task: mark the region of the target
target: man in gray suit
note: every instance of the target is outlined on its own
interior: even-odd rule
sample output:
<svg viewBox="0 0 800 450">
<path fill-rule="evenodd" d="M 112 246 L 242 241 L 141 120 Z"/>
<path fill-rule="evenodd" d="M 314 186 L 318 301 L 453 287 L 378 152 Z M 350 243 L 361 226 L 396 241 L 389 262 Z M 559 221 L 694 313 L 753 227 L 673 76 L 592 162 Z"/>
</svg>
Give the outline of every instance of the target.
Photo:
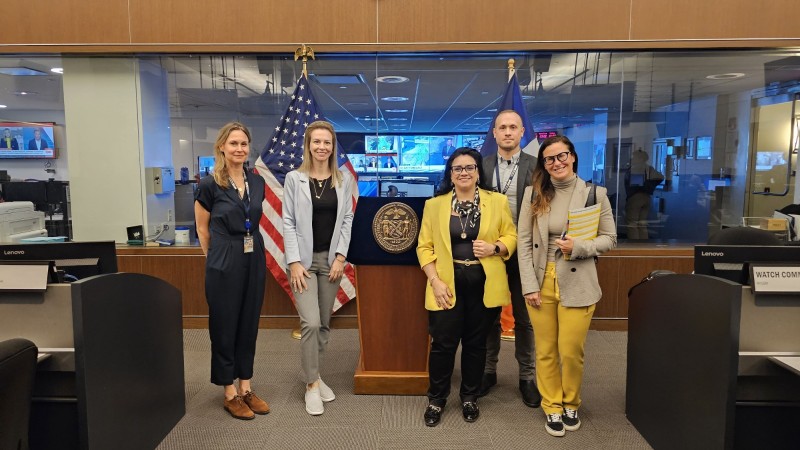
<svg viewBox="0 0 800 450">
<path fill-rule="evenodd" d="M 505 110 L 500 112 L 495 120 L 493 133 L 498 149 L 497 155 L 483 157 L 483 168 L 485 176 L 489 178 L 489 183 L 495 190 L 508 196 L 509 204 L 515 224 L 522 220 L 531 220 L 530 216 L 522 219 L 518 217 L 525 188 L 530 185 L 533 171 L 536 165 L 536 157 L 521 151 L 520 144 L 524 131 L 521 118 L 514 110 Z M 517 255 L 515 253 L 506 263 L 509 285 L 511 292 L 513 313 L 515 324 L 515 355 L 519 365 L 519 386 L 523 403 L 532 408 L 540 406 L 541 398 L 535 383 L 534 366 L 535 362 L 533 331 L 530 319 L 522 293 Z M 480 395 L 486 395 L 497 382 L 496 371 L 500 347 L 501 326 L 499 314 L 495 326 L 487 338 L 487 355 Z"/>
</svg>

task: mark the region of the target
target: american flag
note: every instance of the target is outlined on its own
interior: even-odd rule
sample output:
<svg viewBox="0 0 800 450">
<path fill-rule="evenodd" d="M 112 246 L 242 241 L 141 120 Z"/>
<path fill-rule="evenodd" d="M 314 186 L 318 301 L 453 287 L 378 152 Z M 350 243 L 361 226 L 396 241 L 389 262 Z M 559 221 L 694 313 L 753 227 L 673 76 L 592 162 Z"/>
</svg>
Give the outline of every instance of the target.
<svg viewBox="0 0 800 450">
<path fill-rule="evenodd" d="M 305 75 L 299 79 L 286 112 L 274 129 L 274 133 L 256 162 L 256 171 L 266 182 L 265 197 L 263 204 L 263 213 L 260 223 L 260 230 L 264 241 L 267 265 L 268 269 L 293 301 L 295 300 L 289 284 L 286 272 L 287 267 L 284 252 L 282 209 L 284 194 L 283 188 L 286 174 L 300 166 L 303 156 L 303 143 L 305 128 L 315 120 L 325 120 L 318 108 Z M 355 296 L 354 282 L 355 278 L 353 266 L 347 262 L 333 309 L 335 311 Z M 355 170 L 341 147 L 337 144 L 336 155 L 340 169 L 345 177 L 350 176 L 357 178 Z M 354 210 L 358 195 L 357 186 L 352 198 Z"/>
</svg>

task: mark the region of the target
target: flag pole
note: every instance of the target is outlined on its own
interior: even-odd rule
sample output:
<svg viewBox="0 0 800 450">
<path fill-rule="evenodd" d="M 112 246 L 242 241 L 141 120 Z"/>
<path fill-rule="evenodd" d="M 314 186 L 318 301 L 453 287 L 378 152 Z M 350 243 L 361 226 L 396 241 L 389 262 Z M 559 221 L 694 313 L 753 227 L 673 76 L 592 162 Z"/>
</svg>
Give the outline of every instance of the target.
<svg viewBox="0 0 800 450">
<path fill-rule="evenodd" d="M 508 341 L 515 341 L 515 322 L 511 305 L 505 305 L 501 311 L 501 340 Z M 508 78 L 509 82 L 515 73 L 515 58 L 509 58 L 507 62 Z"/>
<path fill-rule="evenodd" d="M 301 47 L 297 48 L 294 55 L 294 60 L 302 59 L 302 72 L 303 76 L 308 77 L 307 66 L 307 62 L 309 58 L 315 61 L 315 56 L 313 48 L 302 43 Z M 293 329 L 291 333 L 291 337 L 298 340 L 301 339 L 301 329 L 298 324 L 298 327 Z"/>
</svg>

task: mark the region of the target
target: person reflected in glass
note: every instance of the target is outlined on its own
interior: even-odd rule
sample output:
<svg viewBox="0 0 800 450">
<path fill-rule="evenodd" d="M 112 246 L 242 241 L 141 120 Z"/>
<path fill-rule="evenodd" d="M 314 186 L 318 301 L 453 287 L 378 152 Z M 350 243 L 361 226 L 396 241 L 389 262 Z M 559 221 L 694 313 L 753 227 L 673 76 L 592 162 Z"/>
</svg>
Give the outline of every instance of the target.
<svg viewBox="0 0 800 450">
<path fill-rule="evenodd" d="M 566 431 L 576 431 L 582 426 L 577 412 L 581 406 L 581 387 L 583 376 L 584 346 L 595 305 L 602 298 L 594 258 L 615 247 L 617 239 L 611 206 L 605 188 L 597 186 L 595 200 L 601 207 L 596 238 L 582 239 L 568 234 L 568 212 L 585 207 L 592 188 L 577 176 L 578 156 L 571 141 L 562 135 L 543 140 L 538 152 L 538 158 L 531 185 L 525 189 L 519 219 L 518 255 L 523 292 L 533 326 L 536 352 L 536 381 L 542 397 L 541 406 L 546 416 L 545 431 L 554 436 L 564 436 Z"/>
<path fill-rule="evenodd" d="M 224 387 L 224 409 L 237 419 L 253 419 L 256 414 L 267 414 L 270 410 L 268 404 L 254 393 L 251 384 L 260 314 L 264 296 L 266 271 L 263 242 L 258 226 L 262 213 L 265 185 L 263 178 L 244 169 L 250 150 L 251 134 L 241 123 L 227 123 L 219 132 L 214 147 L 215 162 L 212 174 L 201 179 L 196 192 L 194 208 L 197 231 L 201 248 L 206 256 L 205 289 L 209 312 L 209 332 L 211 340 L 211 383 Z M 238 378 L 238 390 L 234 383 Z"/>
<path fill-rule="evenodd" d="M 486 337 L 502 306 L 511 302 L 505 262 L 516 248 L 516 232 L 506 195 L 490 191 L 485 184 L 480 153 L 470 148 L 463 147 L 455 150 L 446 163 L 443 181 L 436 195 L 425 203 L 417 246 L 418 260 L 428 280 L 425 298 L 425 307 L 428 311 L 430 336 L 428 405 L 423 413 L 426 426 L 438 426 L 448 398 L 457 347 L 462 344 L 460 398 L 464 421 L 473 422 L 480 416 L 477 403 L 486 356 Z"/>
<path fill-rule="evenodd" d="M 625 209 L 627 226 L 627 238 L 634 240 L 645 240 L 649 238 L 648 225 L 648 219 L 651 209 L 651 198 L 658 185 L 664 180 L 664 176 L 648 163 L 649 155 L 640 149 L 631 154 L 631 163 L 629 168 L 625 173 L 626 201 Z"/>
<path fill-rule="evenodd" d="M 345 175 L 339 170 L 336 155 L 336 135 L 332 125 L 324 121 L 314 121 L 305 130 L 303 161 L 299 168 L 287 173 L 284 186 L 283 229 L 287 273 L 301 324 L 301 364 L 304 375 L 306 412 L 311 415 L 324 414 L 324 403 L 336 399 L 333 391 L 320 377 L 321 361 L 329 340 L 331 315 L 344 270 L 350 241 L 353 216 L 353 178 Z"/>
</svg>

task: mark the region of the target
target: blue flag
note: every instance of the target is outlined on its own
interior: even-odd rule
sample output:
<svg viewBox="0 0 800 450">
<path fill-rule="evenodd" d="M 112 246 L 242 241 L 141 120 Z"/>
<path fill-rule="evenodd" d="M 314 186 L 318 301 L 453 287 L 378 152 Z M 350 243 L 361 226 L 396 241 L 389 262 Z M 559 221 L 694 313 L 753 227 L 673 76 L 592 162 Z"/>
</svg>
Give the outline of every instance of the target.
<svg viewBox="0 0 800 450">
<path fill-rule="evenodd" d="M 519 114 L 522 120 L 522 125 L 525 130 L 520 143 L 520 148 L 524 149 L 527 145 L 535 140 L 535 135 L 533 127 L 528 117 L 523 101 L 516 74 L 514 74 L 509 80 L 502 100 L 498 106 L 498 110 L 491 123 L 481 151 L 482 156 L 492 155 L 497 153 L 497 144 L 493 134 L 493 127 L 498 114 L 505 110 L 513 110 Z"/>
</svg>

